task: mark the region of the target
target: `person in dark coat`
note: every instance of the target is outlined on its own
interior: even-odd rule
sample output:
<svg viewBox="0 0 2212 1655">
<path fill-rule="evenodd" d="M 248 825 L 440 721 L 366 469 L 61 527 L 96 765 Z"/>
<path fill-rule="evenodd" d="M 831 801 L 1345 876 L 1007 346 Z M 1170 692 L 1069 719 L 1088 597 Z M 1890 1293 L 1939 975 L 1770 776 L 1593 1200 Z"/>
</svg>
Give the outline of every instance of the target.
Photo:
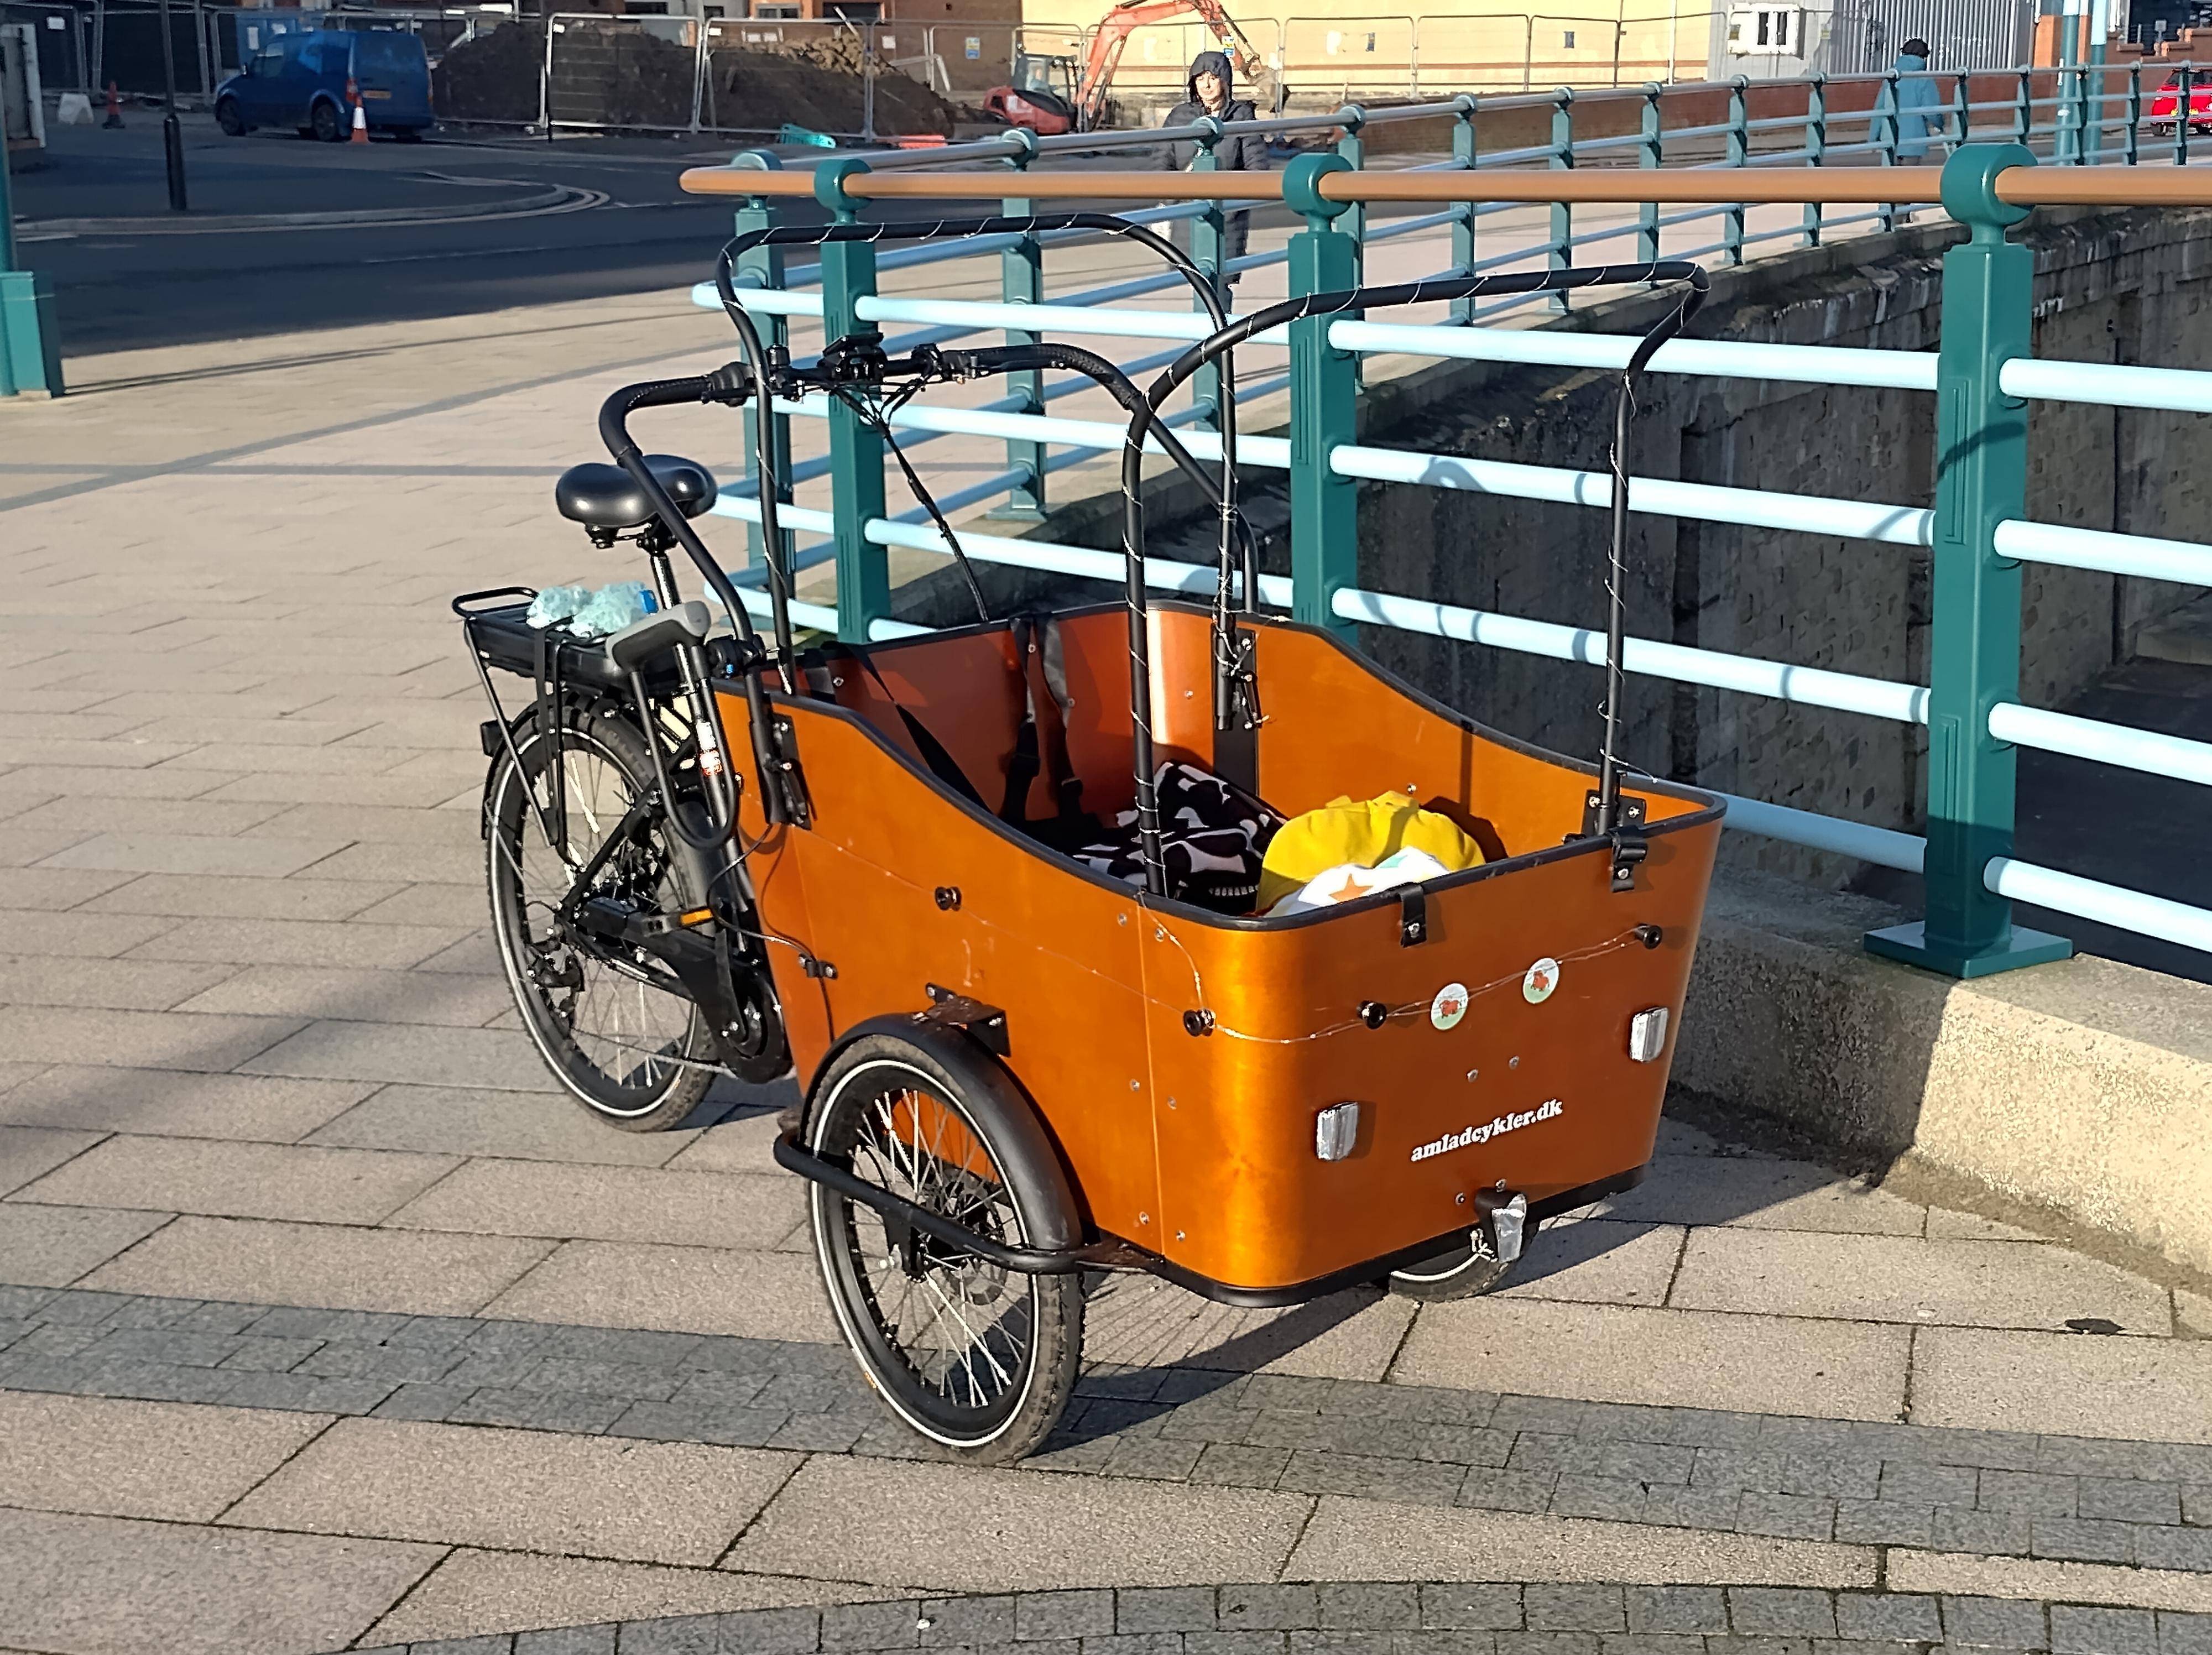
<svg viewBox="0 0 2212 1655">
<path fill-rule="evenodd" d="M 1171 128 L 1188 126 L 1206 115 L 1228 123 L 1251 121 L 1257 118 L 1252 100 L 1233 96 L 1233 68 L 1226 55 L 1216 50 L 1199 53 L 1191 64 L 1187 84 L 1188 98 L 1171 110 L 1164 125 Z M 1226 136 L 1213 149 L 1218 165 L 1222 170 L 1269 171 L 1267 143 L 1261 136 L 1248 133 Z M 1224 259 L 1231 261 L 1244 256 L 1249 243 L 1250 212 L 1244 210 L 1229 214 L 1224 227 Z M 1163 166 L 1169 170 L 1189 170 L 1201 147 L 1193 140 L 1181 140 L 1163 145 Z M 1177 243 L 1188 247 L 1188 221 L 1177 221 Z M 1238 277 L 1234 272 L 1224 279 L 1232 285 Z"/>
</svg>

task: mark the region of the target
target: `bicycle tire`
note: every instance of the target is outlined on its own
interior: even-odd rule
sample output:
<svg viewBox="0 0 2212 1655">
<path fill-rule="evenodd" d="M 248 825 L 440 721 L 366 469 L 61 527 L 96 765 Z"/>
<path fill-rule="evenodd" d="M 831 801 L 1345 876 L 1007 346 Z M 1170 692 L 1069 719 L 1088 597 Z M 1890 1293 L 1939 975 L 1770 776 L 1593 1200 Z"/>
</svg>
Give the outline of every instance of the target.
<svg viewBox="0 0 2212 1655">
<path fill-rule="evenodd" d="M 562 1088 L 599 1119 L 622 1130 L 644 1133 L 675 1127 L 690 1115 L 714 1078 L 714 1045 L 705 1017 L 660 964 L 648 958 L 617 964 L 562 940 L 550 914 L 572 884 L 571 873 L 544 841 L 528 796 L 551 769 L 550 734 L 533 717 L 515 732 L 515 758 L 501 751 L 486 783 L 487 885 L 501 962 L 526 1033 Z M 643 734 L 620 715 L 569 709 L 562 713 L 563 814 L 572 855 L 582 865 L 635 800 L 653 789 L 656 779 Z M 611 856 L 594 888 L 659 911 L 699 907 L 704 901 L 664 824 L 649 821 L 637 842 Z M 587 1006 L 589 1027 L 579 1029 L 579 1009 Z"/>
</svg>

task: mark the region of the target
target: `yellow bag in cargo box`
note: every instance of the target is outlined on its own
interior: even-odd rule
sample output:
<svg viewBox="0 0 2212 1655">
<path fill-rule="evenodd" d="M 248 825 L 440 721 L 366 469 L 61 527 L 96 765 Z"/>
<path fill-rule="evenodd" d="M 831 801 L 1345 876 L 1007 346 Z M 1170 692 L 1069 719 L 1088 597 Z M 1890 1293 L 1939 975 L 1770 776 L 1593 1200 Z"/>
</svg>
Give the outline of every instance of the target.
<svg viewBox="0 0 2212 1655">
<path fill-rule="evenodd" d="M 1288 821 L 1271 839 L 1265 854 L 1255 910 L 1262 914 L 1326 869 L 1346 864 L 1371 867 L 1401 849 L 1412 847 L 1431 855 L 1449 872 L 1481 865 L 1486 860 L 1478 844 L 1447 817 L 1420 808 L 1406 794 L 1389 792 L 1363 801 L 1340 797 Z"/>
</svg>

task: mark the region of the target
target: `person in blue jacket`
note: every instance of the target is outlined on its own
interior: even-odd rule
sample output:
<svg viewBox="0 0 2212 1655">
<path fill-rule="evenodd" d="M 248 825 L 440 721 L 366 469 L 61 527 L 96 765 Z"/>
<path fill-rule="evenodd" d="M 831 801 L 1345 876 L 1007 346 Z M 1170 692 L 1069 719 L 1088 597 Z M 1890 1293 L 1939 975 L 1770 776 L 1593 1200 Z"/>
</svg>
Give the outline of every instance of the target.
<svg viewBox="0 0 2212 1655">
<path fill-rule="evenodd" d="M 1930 159 L 1931 140 L 1940 137 L 1944 130 L 1942 93 L 1937 81 L 1926 76 L 1931 50 L 1924 40 L 1916 38 L 1906 42 L 1893 65 L 1900 77 L 1896 83 L 1898 136 L 1897 159 L 1901 162 L 1923 162 Z"/>
</svg>

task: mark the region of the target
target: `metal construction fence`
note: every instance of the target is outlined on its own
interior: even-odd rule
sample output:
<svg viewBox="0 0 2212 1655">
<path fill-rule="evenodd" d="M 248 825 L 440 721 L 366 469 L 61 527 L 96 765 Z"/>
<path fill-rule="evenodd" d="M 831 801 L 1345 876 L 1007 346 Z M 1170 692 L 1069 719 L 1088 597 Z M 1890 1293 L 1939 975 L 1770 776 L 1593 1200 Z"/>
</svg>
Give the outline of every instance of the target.
<svg viewBox="0 0 2212 1655">
<path fill-rule="evenodd" d="M 433 66 L 433 104 L 442 121 L 533 128 L 766 135 L 792 123 L 841 138 L 951 132 L 991 88 L 1012 83 L 1024 63 L 1072 88 L 1097 31 L 952 17 L 921 22 L 530 13 L 477 8 L 336 9 L 252 9 L 173 0 L 170 24 L 180 94 L 198 100 L 276 34 L 309 27 L 398 28 L 422 36 Z M 1417 101 L 1455 94 L 1702 83 L 1727 11 L 1638 3 L 1603 9 L 1568 0 L 1553 11 L 1489 15 L 1321 15 L 1256 21 L 1248 31 L 1293 113 L 1321 111 L 1343 102 Z M 0 0 L 0 19 L 33 27 L 46 88 L 159 93 L 161 66 L 158 0 Z M 1907 35 L 1935 27 L 1936 0 L 1837 0 L 1836 9 L 1803 9 L 1807 63 L 1834 74 L 1881 73 Z M 1115 70 L 1115 107 L 1126 122 L 1145 125 L 1180 96 L 1188 61 L 1216 42 L 1203 25 L 1170 22 L 1133 31 Z M 1937 70 L 1996 73 L 2025 58 L 2030 17 L 2026 0 L 1944 0 Z M 2148 76 L 2154 89 L 2172 64 L 2102 70 L 2113 99 Z M 1780 58 L 1742 57 L 1763 88 L 1796 83 L 1773 76 Z"/>
<path fill-rule="evenodd" d="M 2120 131 L 2075 81 L 2035 88 L 2021 70 L 2021 99 L 1976 100 L 1966 77 L 1946 77 L 1952 113 L 1975 137 L 1945 163 L 1942 197 L 1972 234 L 1945 256 L 1941 350 L 1929 353 L 1681 339 L 1659 350 L 1653 372 L 1873 387 L 1936 397 L 1942 412 L 1932 508 L 1663 479 L 1632 479 L 1633 511 L 1927 549 L 1934 563 L 1929 683 L 1902 683 L 1632 636 L 1624 657 L 1629 673 L 1927 727 L 1924 834 L 1742 798 L 1729 799 L 1729 827 L 1923 877 L 1926 921 L 1868 938 L 1873 950 L 1954 975 L 1975 976 L 2062 956 L 2069 945 L 2012 925 L 2015 901 L 2212 952 L 2212 910 L 2022 861 L 2013 854 L 2013 772 L 2021 745 L 2212 786 L 2212 745 L 2029 707 L 2019 699 L 2023 563 L 2212 587 L 2212 545 L 2029 520 L 2026 443 L 2033 409 L 2057 403 L 2212 414 L 2212 373 L 2033 356 L 2033 254 L 2005 236 L 2035 202 L 2169 200 L 2212 205 L 2212 180 L 2140 163 L 2190 161 L 2187 122 L 2154 147 L 2135 109 Z M 1557 121 L 1553 145 L 1489 150 L 1476 143 L 1483 101 L 1249 124 L 1272 136 L 1334 130 L 1336 153 L 1304 155 L 1254 190 L 1304 216 L 1289 246 L 1223 261 L 1227 214 L 1252 203 L 1194 198 L 1129 212 L 1138 221 L 1188 220 L 1194 257 L 1212 274 L 1286 264 L 1293 296 L 1343 284 L 1378 241 L 1425 231 L 1449 234 L 1452 277 L 1539 259 L 1555 267 L 1628 253 L 1740 264 L 1752 243 L 1887 227 L 1936 186 L 1935 174 L 1887 170 L 1898 160 L 1897 76 L 1881 76 L 1859 113 L 1816 113 L 1790 127 L 1794 149 L 1760 159 L 1829 165 L 1670 171 L 1656 87 L 1630 97 L 1642 119 L 1629 137 L 1577 139 L 1577 99 L 1536 100 Z M 1373 626 L 1592 666 L 1605 658 L 1601 633 L 1363 587 L 1359 581 L 1356 493 L 1363 479 L 1607 509 L 1607 473 L 1362 445 L 1356 429 L 1361 358 L 1378 354 L 1617 369 L 1628 361 L 1631 338 L 1484 325 L 1520 301 L 1455 304 L 1449 324 L 1410 326 L 1316 314 L 1283 328 L 1289 373 L 1239 388 L 1239 402 L 1289 391 L 1291 438 L 1241 437 L 1239 463 L 1290 474 L 1291 575 L 1261 577 L 1261 601 L 1346 635 Z M 794 316 L 911 328 L 883 341 L 890 352 L 981 334 L 1127 339 L 1141 352 L 1122 371 L 1148 373 L 1209 329 L 1202 316 L 1115 305 L 1178 283 L 1171 272 L 1044 300 L 1042 254 L 1070 234 L 980 236 L 880 254 L 866 243 L 804 265 L 765 246 L 740 262 L 740 301 L 781 339 Z M 885 613 L 887 549 L 951 550 L 923 511 L 888 511 L 881 440 L 855 421 L 830 422 L 830 453 L 791 465 L 777 494 L 833 472 L 840 481 L 826 508 L 784 507 L 799 567 L 835 567 L 836 604 L 794 605 L 799 621 L 859 641 L 919 631 Z M 1119 423 L 1053 417 L 1050 401 L 1084 385 L 1038 379 L 979 409 L 908 405 L 890 416 L 908 452 L 954 434 L 1006 441 L 1006 469 L 939 498 L 949 513 L 999 497 L 1035 510 L 1053 471 L 1121 446 Z M 921 167 L 992 159 L 1005 164 L 1008 210 L 1024 210 L 1056 180 L 1027 169 L 1042 154 L 1100 148 L 1097 137 L 1036 140 L 1023 134 L 933 153 L 828 161 L 829 179 L 742 165 L 687 178 L 687 186 L 741 198 L 740 230 L 774 223 L 781 198 L 801 193 L 848 217 Z M 998 303 L 881 296 L 879 271 L 980 257 L 998 259 L 1005 296 Z M 1118 581 L 1118 554 L 966 530 L 960 541 L 969 558 L 1054 573 Z M 1393 119 L 1453 122 L 1450 161 L 1377 174 L 1361 168 L 1364 139 Z M 755 559 L 739 578 L 749 605 L 766 613 L 756 472 L 713 509 L 755 526 Z M 1221 456 L 1208 386 L 1170 418 L 1198 458 Z M 1489 215 L 1548 201 L 1550 238 L 1501 246 Z M 1151 557 L 1146 579 L 1169 592 L 1210 591 L 1212 569 Z M 1735 167 L 1748 161 L 1753 127 L 1739 84 L 1720 131 Z M 1577 231 L 1576 200 L 1638 202 L 1632 222 Z M 1359 202 L 1382 195 L 1405 204 L 1426 191 L 1435 211 L 1370 221 Z M 1749 232 L 1751 204 L 1803 202 L 1802 221 Z M 1162 180 L 1128 192 L 1202 197 L 1203 180 Z M 1634 173 L 1582 169 L 1592 150 L 1632 160 Z M 1114 194 L 1091 173 L 1059 193 Z M 1211 124 L 1182 133 L 1204 147 L 1222 136 Z M 820 417 L 813 399 L 784 411 Z"/>
</svg>

